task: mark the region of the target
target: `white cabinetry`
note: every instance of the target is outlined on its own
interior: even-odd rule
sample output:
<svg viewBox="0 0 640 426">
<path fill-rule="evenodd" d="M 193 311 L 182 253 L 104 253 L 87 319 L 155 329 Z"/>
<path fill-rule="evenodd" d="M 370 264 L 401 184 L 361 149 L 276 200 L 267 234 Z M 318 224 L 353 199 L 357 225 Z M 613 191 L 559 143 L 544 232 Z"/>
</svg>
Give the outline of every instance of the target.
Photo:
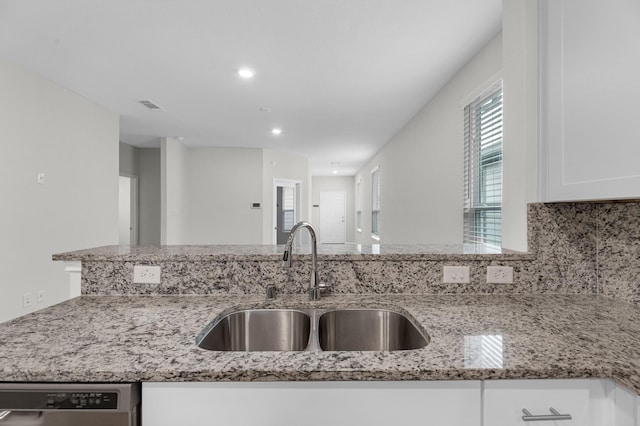
<svg viewBox="0 0 640 426">
<path fill-rule="evenodd" d="M 638 138 L 638 121 L 640 117 L 640 58 L 639 50 L 640 30 L 640 3 L 636 0 L 541 0 L 541 31 L 540 44 L 541 58 L 541 151 L 542 201 L 559 201 L 630 198 L 640 197 L 640 144 Z"/>
<path fill-rule="evenodd" d="M 608 412 L 611 413 L 607 424 L 614 426 L 640 426 L 638 414 L 638 409 L 637 405 L 639 399 L 637 395 L 623 387 L 615 384 L 611 381 L 607 381 L 608 396 L 607 401 Z"/>
<path fill-rule="evenodd" d="M 359 425 L 366 426 L 412 425 L 425 424 L 443 426 L 512 426 L 519 425 L 566 426 L 640 426 L 640 399 L 635 393 L 604 379 L 531 379 L 525 380 L 378 382 L 248 382 L 184 383 L 142 383 L 142 426 L 258 425 L 265 426 L 327 426 Z M 560 414 L 570 415 L 571 419 L 549 421 L 551 407 Z M 528 410 L 532 417 L 525 422 L 523 409 Z"/>
<path fill-rule="evenodd" d="M 426 424 L 445 426 L 478 426 L 481 413 L 481 386 L 480 381 L 424 382 L 261 382 L 239 383 L 143 383 L 142 404 L 143 426 L 198 426 L 202 425 L 267 426 L 327 426 L 345 426 L 350 425 L 379 426 Z"/>
<path fill-rule="evenodd" d="M 637 426 L 637 396 L 609 380 L 595 379 L 568 379 L 558 380 L 546 379 L 544 380 L 497 380 L 484 382 L 484 425 L 498 426 L 534 424 L 568 426 L 572 425 L 589 426 Z M 549 420 L 552 408 L 561 415 L 570 415 L 572 419 L 556 420 Z M 531 414 L 527 422 L 523 418 L 523 408 Z"/>
</svg>

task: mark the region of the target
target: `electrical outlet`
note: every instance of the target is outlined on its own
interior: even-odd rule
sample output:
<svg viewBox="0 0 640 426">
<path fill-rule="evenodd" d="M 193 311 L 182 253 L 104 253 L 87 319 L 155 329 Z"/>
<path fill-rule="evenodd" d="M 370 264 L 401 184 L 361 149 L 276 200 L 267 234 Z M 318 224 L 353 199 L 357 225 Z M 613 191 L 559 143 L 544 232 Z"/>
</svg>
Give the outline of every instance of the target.
<svg viewBox="0 0 640 426">
<path fill-rule="evenodd" d="M 487 283 L 502 283 L 504 284 L 513 283 L 513 268 L 508 266 L 487 266 Z"/>
<path fill-rule="evenodd" d="M 37 294 L 37 303 L 43 303 L 45 300 L 45 291 L 43 290 L 39 290 Z"/>
<path fill-rule="evenodd" d="M 469 283 L 470 279 L 469 266 L 443 266 L 443 283 Z"/>
<path fill-rule="evenodd" d="M 23 296 L 23 307 L 28 308 L 26 307 L 30 307 L 34 304 L 33 303 L 32 293 L 24 293 Z"/>
<path fill-rule="evenodd" d="M 133 283 L 152 284 L 160 284 L 161 268 L 160 266 L 138 265 L 134 265 Z"/>
</svg>

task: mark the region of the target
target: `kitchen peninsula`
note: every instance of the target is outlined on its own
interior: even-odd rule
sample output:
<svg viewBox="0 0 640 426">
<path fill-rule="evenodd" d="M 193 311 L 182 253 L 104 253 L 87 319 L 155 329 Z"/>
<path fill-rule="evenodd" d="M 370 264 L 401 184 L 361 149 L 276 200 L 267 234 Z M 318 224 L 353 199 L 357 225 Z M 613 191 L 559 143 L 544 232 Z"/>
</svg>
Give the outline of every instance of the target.
<svg viewBox="0 0 640 426">
<path fill-rule="evenodd" d="M 630 206 L 570 204 L 534 204 L 529 207 L 529 252 L 493 254 L 454 246 L 441 250 L 425 247 L 347 246 L 319 251 L 320 280 L 331 284 L 333 290 L 318 301 L 308 301 L 309 256 L 305 248 L 297 249 L 292 269 L 283 270 L 280 265 L 281 249 L 274 246 L 220 246 L 104 247 L 54 255 L 55 261 L 82 261 L 82 296 L 0 325 L 0 382 L 135 382 L 167 384 L 325 382 L 501 383 L 506 379 L 595 379 L 608 379 L 634 394 L 640 394 L 640 311 L 622 288 L 607 288 L 608 252 L 618 253 L 610 258 L 622 262 L 617 247 L 624 236 L 616 234 L 616 242 L 601 233 L 636 216 Z M 326 309 L 345 308 L 385 308 L 408 315 L 428 336 L 430 342 L 421 349 L 402 351 L 225 352 L 201 349 L 195 344 L 199 333 L 219 317 L 234 310 L 250 308 L 312 308 Z M 160 265 L 163 274 L 160 284 L 133 284 L 133 265 Z M 442 265 L 470 265 L 470 284 L 442 284 Z M 506 265 L 514 268 L 513 284 L 486 284 L 487 265 Z M 265 301 L 266 284 L 277 286 L 277 298 Z M 589 256 L 598 243 L 598 256 Z"/>
</svg>

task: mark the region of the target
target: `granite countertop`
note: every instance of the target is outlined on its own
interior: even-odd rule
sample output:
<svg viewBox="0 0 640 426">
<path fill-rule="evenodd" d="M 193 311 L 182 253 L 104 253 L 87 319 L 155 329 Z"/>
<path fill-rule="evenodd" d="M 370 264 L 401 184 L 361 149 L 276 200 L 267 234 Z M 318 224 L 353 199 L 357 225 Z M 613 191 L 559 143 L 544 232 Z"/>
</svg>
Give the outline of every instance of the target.
<svg viewBox="0 0 640 426">
<path fill-rule="evenodd" d="M 51 258 L 56 261 L 82 261 L 86 262 L 115 261 L 132 261 L 147 262 L 170 261 L 231 261 L 236 260 L 281 261 L 284 245 L 198 245 L 124 246 L 113 245 L 54 254 Z M 496 261 L 515 259 L 520 260 L 533 259 L 535 254 L 496 248 L 481 244 L 436 244 L 392 245 L 346 243 L 348 244 L 321 244 L 317 246 L 319 260 L 449 260 L 490 259 Z M 294 245 L 294 254 L 303 256 L 311 254 L 311 247 Z"/>
<path fill-rule="evenodd" d="M 404 295 L 329 296 L 317 302 L 309 302 L 305 295 L 282 295 L 275 302 L 266 303 L 262 296 L 228 295 L 224 296 L 83 296 L 0 325 L 0 381 L 77 382 L 305 380 L 422 380 L 597 377 L 610 378 L 640 393 L 640 310 L 627 303 L 597 296 L 577 295 Z M 200 349 L 195 344 L 196 335 L 219 315 L 234 307 L 386 307 L 410 314 L 429 334 L 431 342 L 423 349 L 392 352 L 218 352 Z"/>
</svg>

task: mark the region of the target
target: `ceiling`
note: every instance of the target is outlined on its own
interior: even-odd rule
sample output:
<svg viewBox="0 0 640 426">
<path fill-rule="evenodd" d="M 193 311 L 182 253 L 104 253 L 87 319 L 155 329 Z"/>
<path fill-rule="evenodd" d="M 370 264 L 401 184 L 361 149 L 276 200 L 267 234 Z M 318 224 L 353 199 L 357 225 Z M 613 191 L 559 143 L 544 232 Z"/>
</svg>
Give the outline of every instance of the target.
<svg viewBox="0 0 640 426">
<path fill-rule="evenodd" d="M 333 164 L 339 175 L 353 175 L 430 99 L 445 82 L 500 30 L 503 0 L 27 0 L 0 0 L 0 58 L 23 66 L 120 114 L 120 141 L 140 147 L 158 146 L 160 136 L 180 137 L 187 146 L 255 147 L 281 150 L 308 157 L 312 175 L 330 175 Z M 235 73 L 243 65 L 256 70 L 255 78 L 245 81 Z M 137 102 L 144 99 L 154 101 L 164 111 L 152 112 Z M 272 127 L 282 127 L 281 135 L 271 135 Z"/>
</svg>

